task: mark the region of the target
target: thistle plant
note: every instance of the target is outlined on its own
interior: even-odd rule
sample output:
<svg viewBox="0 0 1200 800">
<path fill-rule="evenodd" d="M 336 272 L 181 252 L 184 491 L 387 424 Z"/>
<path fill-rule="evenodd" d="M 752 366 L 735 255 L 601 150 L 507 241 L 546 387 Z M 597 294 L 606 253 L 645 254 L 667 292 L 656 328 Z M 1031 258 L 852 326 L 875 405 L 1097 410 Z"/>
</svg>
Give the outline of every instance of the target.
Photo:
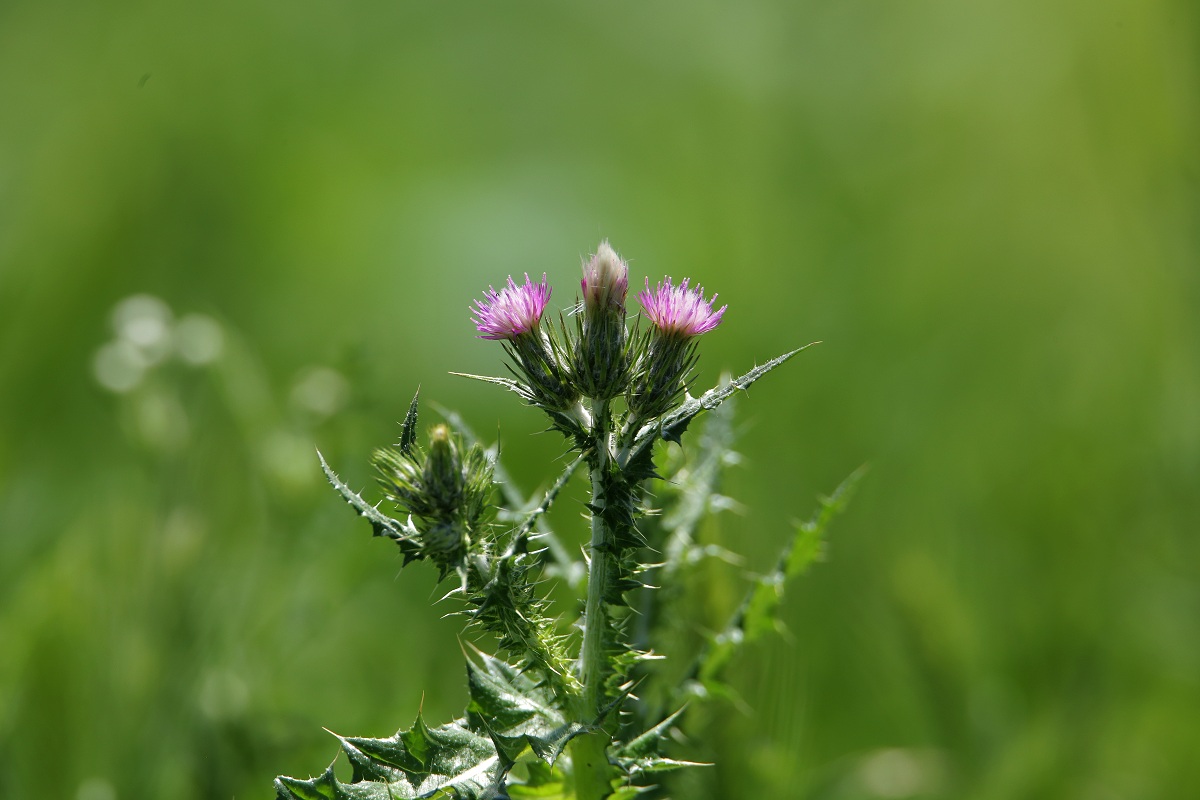
<svg viewBox="0 0 1200 800">
<path fill-rule="evenodd" d="M 379 535 L 396 543 L 405 563 L 429 561 L 450 588 L 444 599 L 495 653 L 472 647 L 465 660 L 469 702 L 462 718 L 432 728 L 422 717 L 387 739 L 337 737 L 352 768 L 349 782 L 338 779 L 332 766 L 315 779 L 276 778 L 279 798 L 462 798 L 551 798 L 595 800 L 661 793 L 659 773 L 696 765 L 674 743 L 688 707 L 728 694 L 720 680 L 725 666 L 747 642 L 773 629 L 786 580 L 805 571 L 820 553 L 825 525 L 842 508 L 854 476 L 822 503 L 817 515 L 797 527 L 771 571 L 750 580 L 742 605 L 693 652 L 656 652 L 655 645 L 683 627 L 679 589 L 707 557 L 732 557 L 718 546 L 701 544 L 696 533 L 703 518 L 725 506 L 719 493 L 722 470 L 733 461 L 733 397 L 805 348 L 794 349 L 698 395 L 691 395 L 700 337 L 721 325 L 726 309 L 685 278 L 677 284 L 669 277 L 637 294 L 643 315 L 631 325 L 627 317 L 628 266 L 606 241 L 582 264 L 581 295 L 567 316 L 547 314 L 552 291 L 545 276 L 490 289 L 469 310 L 480 339 L 501 342 L 512 377 L 464 376 L 511 391 L 544 413 L 572 456 L 541 497 L 526 499 L 507 480 L 496 448 L 485 448 L 455 414 L 446 412 L 421 443 L 416 396 L 406 412 L 397 446 L 376 451 L 373 460 L 389 509 L 367 502 L 320 460 L 330 483 Z M 576 558 L 544 516 L 571 479 L 581 472 L 588 482 L 586 543 Z M 694 419 L 708 415 L 698 446 L 656 456 L 660 441 L 680 444 Z M 576 592 L 576 608 L 557 609 L 547 593 L 552 578 Z"/>
</svg>

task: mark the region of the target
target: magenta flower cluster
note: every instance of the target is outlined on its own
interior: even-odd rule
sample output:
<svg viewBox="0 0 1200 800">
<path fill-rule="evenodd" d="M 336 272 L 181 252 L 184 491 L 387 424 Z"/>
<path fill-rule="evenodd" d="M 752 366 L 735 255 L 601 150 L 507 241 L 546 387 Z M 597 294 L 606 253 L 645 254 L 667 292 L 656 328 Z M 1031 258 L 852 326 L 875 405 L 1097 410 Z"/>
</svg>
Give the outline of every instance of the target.
<svg viewBox="0 0 1200 800">
<path fill-rule="evenodd" d="M 551 294 L 545 273 L 540 283 L 533 283 L 526 272 L 524 285 L 518 286 L 510 275 L 506 287 L 498 292 L 492 287 L 486 292 L 484 301 L 476 301 L 471 311 L 473 322 L 481 334 L 480 338 L 492 340 L 510 340 L 537 329 Z"/>
<path fill-rule="evenodd" d="M 686 338 L 694 337 L 712 330 L 719 325 L 727 305 L 714 312 L 712 307 L 717 297 L 715 293 L 709 301 L 704 300 L 702 287 L 688 289 L 689 279 L 684 279 L 680 285 L 674 286 L 669 276 L 652 291 L 646 278 L 646 289 L 638 294 L 638 299 L 651 322 L 665 335 Z"/>
<path fill-rule="evenodd" d="M 506 287 L 499 291 L 490 286 L 483 301 L 476 301 L 471 311 L 473 322 L 485 340 L 510 340 L 537 329 L 551 293 L 544 273 L 540 283 L 533 283 L 526 273 L 524 285 L 517 285 L 510 276 Z M 702 287 L 689 288 L 689 278 L 675 286 L 669 276 L 652 290 L 647 278 L 645 291 L 639 292 L 638 297 L 648 319 L 665 336 L 691 338 L 713 330 L 719 325 L 727 306 L 712 310 L 717 294 L 705 301 Z M 581 287 L 586 298 L 595 301 L 611 299 L 622 306 L 627 285 L 625 265 L 607 243 L 603 242 L 597 255 L 585 265 Z"/>
</svg>

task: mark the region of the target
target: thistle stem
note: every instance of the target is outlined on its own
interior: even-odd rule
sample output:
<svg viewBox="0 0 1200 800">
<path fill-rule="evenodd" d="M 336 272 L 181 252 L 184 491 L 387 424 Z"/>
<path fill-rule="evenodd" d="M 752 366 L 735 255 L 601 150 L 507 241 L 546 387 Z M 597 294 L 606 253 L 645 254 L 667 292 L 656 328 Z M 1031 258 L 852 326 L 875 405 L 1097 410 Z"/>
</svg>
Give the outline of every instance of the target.
<svg viewBox="0 0 1200 800">
<path fill-rule="evenodd" d="M 607 662 L 604 652 L 604 631 L 607 626 L 607 606 L 604 600 L 605 590 L 612 569 L 611 538 L 603 517 L 606 500 L 604 492 L 604 476 L 609 466 L 610 455 L 609 404 L 607 400 L 594 400 L 592 406 L 592 423 L 594 458 L 591 471 L 591 533 L 587 596 L 584 620 L 584 635 L 579 658 L 579 668 L 582 690 L 579 709 L 581 721 L 591 724 L 599 718 L 604 700 L 603 688 L 607 678 Z M 571 748 L 577 800 L 601 800 L 611 792 L 611 772 L 606 751 L 611 738 L 602 728 L 592 733 L 580 736 L 573 740 Z"/>
</svg>

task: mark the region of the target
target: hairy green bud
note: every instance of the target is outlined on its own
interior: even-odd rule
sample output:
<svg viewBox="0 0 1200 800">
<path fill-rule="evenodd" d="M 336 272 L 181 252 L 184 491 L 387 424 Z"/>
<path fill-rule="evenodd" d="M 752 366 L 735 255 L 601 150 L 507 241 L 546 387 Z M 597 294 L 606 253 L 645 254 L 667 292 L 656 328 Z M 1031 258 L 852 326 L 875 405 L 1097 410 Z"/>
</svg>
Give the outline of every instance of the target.
<svg viewBox="0 0 1200 800">
<path fill-rule="evenodd" d="M 491 513 L 492 467 L 486 455 L 477 444 L 467 448 L 446 424 L 438 424 L 430 430 L 428 452 L 411 445 L 407 451 L 381 449 L 375 453 L 374 462 L 379 474 L 379 480 L 389 499 L 412 517 L 419 536 L 419 548 L 422 556 L 432 559 L 445 570 L 457 568 L 472 545 L 473 538 L 485 527 Z"/>
<path fill-rule="evenodd" d="M 447 516 L 452 515 L 462 501 L 464 479 L 461 460 L 449 429 L 446 425 L 440 424 L 433 427 L 430 432 L 430 450 L 423 469 L 425 487 L 431 503 Z"/>
</svg>

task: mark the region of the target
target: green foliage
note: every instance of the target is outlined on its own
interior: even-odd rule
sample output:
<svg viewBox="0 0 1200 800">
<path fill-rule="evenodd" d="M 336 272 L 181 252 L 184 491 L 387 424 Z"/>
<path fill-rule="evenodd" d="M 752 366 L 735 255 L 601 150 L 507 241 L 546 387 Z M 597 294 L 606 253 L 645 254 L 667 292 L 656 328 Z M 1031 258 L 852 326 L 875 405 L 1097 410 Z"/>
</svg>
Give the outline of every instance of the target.
<svg viewBox="0 0 1200 800">
<path fill-rule="evenodd" d="M 514 763 L 527 746 L 549 766 L 553 766 L 569 741 L 576 736 L 589 730 L 592 726 L 583 722 L 567 720 L 558 705 L 562 700 L 527 672 L 482 653 L 477 653 L 478 667 L 468 659 L 468 684 L 471 695 L 468 718 L 475 728 L 487 731 L 509 763 Z"/>
<path fill-rule="evenodd" d="M 545 767 L 531 769 L 530 789 L 544 788 L 549 782 L 550 769 L 570 740 L 588 729 L 586 725 L 566 720 L 556 706 L 556 695 L 520 669 L 478 651 L 466 662 L 470 701 L 464 718 L 430 729 L 420 714 L 412 727 L 386 739 L 337 737 L 354 773 L 349 784 L 338 781 L 331 767 L 315 779 L 303 780 L 281 777 L 275 781 L 280 800 L 311 800 L 335 798 L 422 798 L 442 794 L 462 800 L 486 800 L 498 795 L 515 763 L 530 751 Z"/>
<path fill-rule="evenodd" d="M 399 450 L 379 450 L 375 458 L 387 496 L 410 520 L 404 524 L 383 514 L 346 486 L 321 459 L 327 478 L 346 502 L 372 524 L 373 533 L 395 540 L 407 562 L 429 558 L 440 568 L 442 578 L 456 573 L 460 584 L 446 596 L 463 600 L 462 614 L 516 659 L 514 665 L 477 650 L 467 661 L 469 704 L 464 718 L 431 730 L 420 715 L 413 727 L 385 740 L 338 737 L 354 771 L 350 784 L 340 784 L 331 768 L 315 779 L 278 778 L 276 785 L 280 798 L 418 798 L 441 794 L 471 800 L 495 797 L 512 787 L 518 797 L 561 796 L 587 800 L 646 793 L 654 775 L 698 764 L 667 755 L 668 737 L 683 710 L 650 723 L 644 713 L 626 713 L 624 722 L 616 721 L 634 686 L 630 676 L 657 658 L 630 637 L 629 597 L 654 592 L 641 578 L 652 571 L 676 578 L 687 528 L 694 528 L 714 494 L 721 465 L 730 458 L 731 414 L 719 410 L 733 395 L 794 355 L 796 350 L 718 386 L 695 400 L 669 388 L 663 419 L 640 425 L 632 394 L 626 412 L 613 414 L 609 399 L 594 400 L 590 410 L 572 410 L 573 427 L 562 430 L 575 446 L 585 434 L 591 439 L 534 507 L 505 517 L 514 527 L 498 538 L 491 505 L 494 472 L 505 472 L 469 431 L 453 434 L 445 424 L 432 427 L 427 451 L 414 443 L 418 409 L 415 396 L 403 423 Z M 572 665 L 569 637 L 563 634 L 538 587 L 543 561 L 530 548 L 531 534 L 581 462 L 590 467 L 592 498 L 587 505 L 592 527 L 586 609 L 578 622 L 583 641 Z M 669 570 L 647 560 L 651 544 L 639 529 L 648 482 L 658 478 L 651 454 L 657 437 L 676 441 L 696 415 L 717 411 L 704 437 L 694 478 L 685 482 L 672 517 L 684 520 L 676 529 Z M 802 572 L 815 557 L 827 523 L 843 506 L 850 491 L 843 485 L 814 520 L 801 525 L 773 574 L 760 578 L 729 629 L 701 656 L 691 680 L 714 686 L 716 672 L 733 654 L 726 642 L 757 637 L 783 595 L 781 588 L 767 589 Z M 555 422 L 565 409 L 544 404 L 537 390 L 519 381 L 484 378 L 536 401 Z M 566 772 L 557 765 L 569 743 L 579 737 Z M 634 361 L 614 374 L 653 368 Z M 623 358 L 650 358 L 617 348 Z M 597 346 L 608 348 L 613 337 L 606 334 Z M 631 393 L 645 384 L 626 382 Z"/>
<path fill-rule="evenodd" d="M 304 781 L 281 777 L 274 783 L 280 800 L 316 800 L 343 799 L 382 800 L 430 797 L 439 793 L 462 800 L 489 800 L 497 795 L 502 785 L 505 769 L 490 739 L 455 722 L 430 729 L 419 715 L 413 727 L 387 739 L 338 738 L 354 770 L 350 784 L 340 782 L 330 767 L 320 777 Z"/>
</svg>

